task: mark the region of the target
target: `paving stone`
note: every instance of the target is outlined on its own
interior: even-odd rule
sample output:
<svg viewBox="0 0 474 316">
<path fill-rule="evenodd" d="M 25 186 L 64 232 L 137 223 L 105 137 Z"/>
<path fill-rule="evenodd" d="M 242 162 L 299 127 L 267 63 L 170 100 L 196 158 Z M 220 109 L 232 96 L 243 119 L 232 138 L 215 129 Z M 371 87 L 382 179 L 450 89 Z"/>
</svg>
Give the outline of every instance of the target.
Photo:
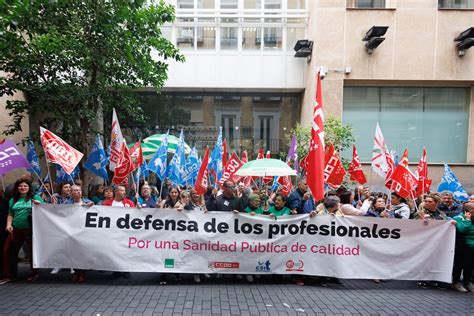
<svg viewBox="0 0 474 316">
<path fill-rule="evenodd" d="M 191 275 L 182 275 L 182 282 L 174 281 L 171 276 L 166 286 L 158 285 L 156 274 L 133 273 L 130 280 L 112 280 L 110 274 L 88 271 L 86 284 L 72 284 L 68 272 L 53 276 L 47 270 L 40 270 L 41 277 L 34 285 L 20 281 L 0 286 L 0 296 L 2 300 L 2 314 L 13 315 L 119 315 L 238 315 L 366 315 L 472 315 L 474 293 L 462 294 L 449 290 L 442 291 L 434 288 L 422 289 L 414 281 L 389 281 L 385 283 L 376 284 L 369 280 L 344 280 L 345 286 L 331 284 L 327 287 L 321 287 L 316 285 L 296 286 L 287 278 L 264 276 L 253 284 L 248 284 L 228 276 L 218 279 L 203 279 L 203 284 L 195 285 Z M 27 265 L 20 265 L 20 278 L 28 272 Z"/>
</svg>

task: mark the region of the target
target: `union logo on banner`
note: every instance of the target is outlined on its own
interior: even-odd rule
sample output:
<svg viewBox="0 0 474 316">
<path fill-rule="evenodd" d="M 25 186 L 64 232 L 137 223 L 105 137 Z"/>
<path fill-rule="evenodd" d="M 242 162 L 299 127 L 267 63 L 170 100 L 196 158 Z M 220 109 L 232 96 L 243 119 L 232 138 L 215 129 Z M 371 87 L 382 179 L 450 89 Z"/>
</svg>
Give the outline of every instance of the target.
<svg viewBox="0 0 474 316">
<path fill-rule="evenodd" d="M 52 163 L 56 163 L 60 165 L 64 170 L 67 174 L 71 174 L 82 158 L 83 154 L 68 144 L 58 136 L 46 129 L 40 126 L 41 142 L 46 155 L 47 160 Z"/>
</svg>

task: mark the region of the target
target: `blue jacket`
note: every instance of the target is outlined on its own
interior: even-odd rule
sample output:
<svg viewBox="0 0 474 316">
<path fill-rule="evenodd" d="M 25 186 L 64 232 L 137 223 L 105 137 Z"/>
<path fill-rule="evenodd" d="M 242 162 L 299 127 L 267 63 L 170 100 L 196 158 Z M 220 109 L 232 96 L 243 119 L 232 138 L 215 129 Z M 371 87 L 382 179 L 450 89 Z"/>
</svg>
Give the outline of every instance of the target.
<svg viewBox="0 0 474 316">
<path fill-rule="evenodd" d="M 438 207 L 439 210 L 444 212 L 448 217 L 453 218 L 463 213 L 462 209 L 462 205 L 455 202 L 452 203 L 454 204 L 450 207 L 449 207 L 442 203 L 439 204 Z"/>
<path fill-rule="evenodd" d="M 294 190 L 289 196 L 286 204 L 289 209 L 290 207 L 290 210 L 296 209 L 298 214 L 304 214 L 304 206 L 306 201 L 303 199 L 304 193 L 303 193 L 298 189 Z"/>
</svg>

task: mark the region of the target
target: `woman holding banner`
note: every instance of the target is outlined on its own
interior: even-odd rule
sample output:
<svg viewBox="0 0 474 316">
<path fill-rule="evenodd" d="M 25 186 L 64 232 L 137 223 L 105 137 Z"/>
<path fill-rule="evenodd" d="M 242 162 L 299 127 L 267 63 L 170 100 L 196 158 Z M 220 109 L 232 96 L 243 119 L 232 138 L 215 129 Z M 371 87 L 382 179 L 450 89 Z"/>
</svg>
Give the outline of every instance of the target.
<svg viewBox="0 0 474 316">
<path fill-rule="evenodd" d="M 275 218 L 275 219 L 280 216 L 287 215 L 289 215 L 293 213 L 293 211 L 289 209 L 289 208 L 285 206 L 286 200 L 286 199 L 283 195 L 279 194 L 278 193 L 275 197 L 274 201 L 274 205 L 269 208 L 268 211 L 271 214 L 269 215 Z"/>
<path fill-rule="evenodd" d="M 367 199 L 363 202 L 361 207 L 359 209 L 353 206 L 354 198 L 354 192 L 352 191 L 345 191 L 340 194 L 341 207 L 340 208 L 342 212 L 344 215 L 355 216 L 364 216 L 369 208 L 372 202 L 371 200 Z"/>
<path fill-rule="evenodd" d="M 4 250 L 5 263 L 4 268 L 5 279 L 1 280 L 0 284 L 4 284 L 15 280 L 17 276 L 17 259 L 19 251 L 25 242 L 27 243 L 27 249 L 30 262 L 31 275 L 26 279 L 29 283 L 37 280 L 39 275 L 36 269 L 33 269 L 33 263 L 32 224 L 32 208 L 33 203 L 37 204 L 44 203 L 40 196 L 34 195 L 31 182 L 20 179 L 15 182 L 13 190 L 13 196 L 9 201 L 9 214 L 7 220 L 6 230 L 9 234 Z"/>
<path fill-rule="evenodd" d="M 62 204 L 72 204 L 71 191 L 71 184 L 68 182 L 64 182 L 59 184 L 57 188 L 57 192 L 53 197 L 53 203 Z"/>
<path fill-rule="evenodd" d="M 171 209 L 178 208 L 182 205 L 179 203 L 180 191 L 178 187 L 176 186 L 172 186 L 169 190 L 167 197 L 163 200 L 160 206 L 161 208 L 166 209 Z"/>
<path fill-rule="evenodd" d="M 188 204 L 185 207 L 186 210 L 197 210 L 205 212 L 207 211 L 203 195 L 199 195 L 195 189 L 191 187 L 190 192 L 190 200 Z"/>
</svg>

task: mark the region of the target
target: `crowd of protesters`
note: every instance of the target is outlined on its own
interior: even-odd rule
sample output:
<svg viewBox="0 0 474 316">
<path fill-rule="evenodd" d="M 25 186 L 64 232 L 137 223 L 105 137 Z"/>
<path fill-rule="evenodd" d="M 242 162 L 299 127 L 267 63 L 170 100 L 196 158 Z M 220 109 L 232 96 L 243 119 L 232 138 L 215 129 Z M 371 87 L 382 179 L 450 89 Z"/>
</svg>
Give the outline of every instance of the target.
<svg viewBox="0 0 474 316">
<path fill-rule="evenodd" d="M 195 189 L 175 186 L 167 179 L 154 185 L 143 180 L 138 185 L 127 190 L 125 186 L 112 186 L 97 185 L 88 190 L 88 197 L 84 196 L 80 179 L 72 183 L 60 183 L 53 194 L 49 182 L 40 188 L 34 184 L 30 175 L 24 175 L 13 184 L 0 191 L 0 250 L 0 264 L 1 284 L 14 281 L 17 276 L 17 266 L 19 250 L 23 248 L 30 262 L 31 273 L 26 281 L 32 282 L 38 279 L 38 271 L 32 267 L 32 204 L 46 203 L 69 204 L 79 204 L 85 207 L 95 205 L 146 208 L 154 208 L 183 210 L 244 213 L 255 215 L 270 216 L 275 219 L 296 214 L 307 214 L 311 217 L 327 214 L 337 216 L 363 216 L 409 220 L 450 220 L 456 227 L 456 237 L 452 289 L 462 293 L 474 291 L 471 281 L 474 264 L 474 195 L 470 195 L 470 200 L 462 204 L 454 200 L 452 193 L 448 191 L 427 193 L 415 200 L 406 200 L 393 191 L 390 196 L 382 192 L 371 192 L 368 187 L 360 186 L 351 191 L 342 187 L 334 191 L 328 191 L 323 201 L 315 201 L 308 190 L 305 178 L 298 179 L 295 189 L 287 196 L 281 193 L 282 187 L 272 192 L 263 185 L 256 185 L 245 188 L 242 182 L 237 185 L 231 180 L 225 181 L 220 189 L 210 187 L 204 195 L 198 195 Z M 51 274 L 59 273 L 59 268 L 68 268 L 73 276 L 73 282 L 85 282 L 85 271 L 66 266 L 52 269 Z M 425 282 L 418 282 L 421 287 L 435 286 L 446 289 L 450 284 Z M 333 278 L 318 278 L 318 283 L 333 282 L 341 284 L 340 280 Z M 113 272 L 114 277 L 130 278 L 130 272 Z M 308 278 L 299 277 L 295 279 L 296 284 L 303 285 Z M 195 283 L 201 282 L 200 275 L 194 275 Z M 161 284 L 166 284 L 166 274 L 162 274 Z M 253 275 L 246 276 L 247 282 L 253 282 Z M 377 284 L 382 280 L 374 280 Z"/>
</svg>

